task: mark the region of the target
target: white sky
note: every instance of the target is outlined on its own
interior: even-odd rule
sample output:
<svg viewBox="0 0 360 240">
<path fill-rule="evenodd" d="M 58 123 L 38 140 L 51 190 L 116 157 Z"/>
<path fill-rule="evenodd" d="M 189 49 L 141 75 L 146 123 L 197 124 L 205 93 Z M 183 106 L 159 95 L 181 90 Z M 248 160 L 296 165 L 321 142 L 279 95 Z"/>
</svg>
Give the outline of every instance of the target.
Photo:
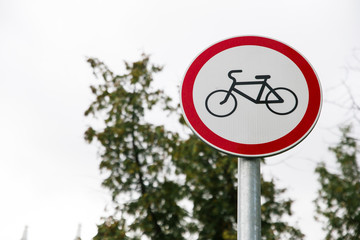
<svg viewBox="0 0 360 240">
<path fill-rule="evenodd" d="M 82 240 L 88 240 L 96 234 L 96 225 L 105 214 L 104 208 L 111 201 L 106 191 L 100 187 L 101 177 L 98 168 L 97 146 L 86 144 L 82 135 L 90 122 L 82 115 L 92 100 L 88 85 L 95 82 L 90 69 L 85 60 L 86 56 L 97 57 L 104 61 L 114 70 L 121 70 L 123 60 L 137 60 L 142 52 L 152 54 L 153 62 L 166 65 L 164 71 L 157 77 L 159 85 L 164 87 L 178 101 L 178 87 L 187 68 L 195 57 L 211 44 L 230 37 L 244 35 L 257 35 L 275 38 L 295 48 L 309 60 L 319 75 L 326 101 L 345 101 L 344 91 L 330 90 L 345 78 L 344 66 L 350 61 L 355 48 L 360 49 L 360 2 L 356 0 L 274 0 L 236 1 L 188 0 L 176 1 L 154 0 L 133 0 L 129 1 L 113 0 L 67 0 L 57 1 L 35 0 L 0 0 L 0 212 L 0 239 L 20 240 L 25 225 L 29 225 L 28 240 L 57 240 L 74 239 L 78 223 L 82 223 Z M 328 157 L 327 146 L 337 141 L 337 127 L 348 115 L 340 108 L 325 102 L 319 122 L 308 138 L 294 149 L 276 157 L 269 158 L 262 172 L 277 179 L 279 186 L 288 188 L 287 196 L 294 199 L 295 216 L 290 220 L 297 223 L 309 240 L 317 240 L 322 238 L 321 225 L 313 221 L 314 207 L 312 201 L 318 186 L 314 173 L 315 163 Z"/>
</svg>

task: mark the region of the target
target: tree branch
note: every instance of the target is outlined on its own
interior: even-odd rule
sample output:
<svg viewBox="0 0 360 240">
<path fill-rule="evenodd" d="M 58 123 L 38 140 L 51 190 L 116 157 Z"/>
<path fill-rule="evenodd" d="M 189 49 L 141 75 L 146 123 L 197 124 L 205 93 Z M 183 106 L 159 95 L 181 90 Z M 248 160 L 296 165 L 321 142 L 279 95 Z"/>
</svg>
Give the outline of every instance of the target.
<svg viewBox="0 0 360 240">
<path fill-rule="evenodd" d="M 143 174 L 141 168 L 142 166 L 139 159 L 139 155 L 138 148 L 136 144 L 135 133 L 134 124 L 135 126 L 135 112 L 133 108 L 132 119 L 132 126 L 133 126 L 131 134 L 132 138 L 132 146 L 134 150 L 133 155 L 134 153 L 134 159 L 137 166 L 138 171 L 138 175 L 141 193 L 143 197 L 147 192 L 146 186 L 145 186 Z M 152 210 L 149 204 L 147 208 L 147 213 L 151 216 L 151 220 L 154 226 L 156 239 L 165 239 L 165 236 L 163 232 L 158 223 L 158 222 L 157 218 L 155 214 Z M 131 96 L 134 96 L 135 92 L 134 94 Z"/>
</svg>

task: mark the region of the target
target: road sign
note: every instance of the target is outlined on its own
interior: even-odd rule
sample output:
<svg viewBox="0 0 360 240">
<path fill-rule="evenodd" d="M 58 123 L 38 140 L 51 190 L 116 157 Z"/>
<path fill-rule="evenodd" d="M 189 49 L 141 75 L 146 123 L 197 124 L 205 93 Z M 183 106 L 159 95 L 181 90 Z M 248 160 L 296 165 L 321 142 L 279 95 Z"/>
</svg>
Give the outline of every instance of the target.
<svg viewBox="0 0 360 240">
<path fill-rule="evenodd" d="M 314 127 L 319 117 L 322 103 L 322 94 L 319 80 L 314 70 L 306 59 L 294 49 L 276 40 L 255 36 L 245 36 L 228 39 L 215 44 L 206 49 L 192 62 L 185 75 L 181 89 L 181 103 L 185 119 L 194 132 L 204 141 L 215 148 L 229 154 L 245 157 L 263 157 L 277 154 L 292 148 L 304 139 Z"/>
</svg>

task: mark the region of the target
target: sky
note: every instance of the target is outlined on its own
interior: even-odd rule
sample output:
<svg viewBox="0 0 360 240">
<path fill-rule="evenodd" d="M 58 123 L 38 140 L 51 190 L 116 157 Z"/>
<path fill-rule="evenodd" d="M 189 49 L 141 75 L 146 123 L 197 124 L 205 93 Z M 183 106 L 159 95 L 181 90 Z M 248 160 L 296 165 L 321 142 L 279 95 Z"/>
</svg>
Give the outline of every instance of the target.
<svg viewBox="0 0 360 240">
<path fill-rule="evenodd" d="M 100 161 L 97 144 L 88 145 L 82 136 L 91 122 L 82 115 L 93 99 L 89 87 L 96 82 L 86 61 L 86 57 L 97 57 L 115 71 L 121 72 L 124 68 L 123 61 L 136 61 L 143 52 L 150 54 L 153 62 L 164 66 L 164 70 L 156 76 L 156 85 L 166 89 L 175 101 L 179 101 L 178 88 L 188 67 L 199 53 L 214 43 L 234 36 L 253 35 L 274 38 L 291 46 L 307 58 L 319 76 L 324 94 L 324 102 L 321 115 L 316 127 L 304 141 L 290 151 L 267 159 L 267 164 L 261 168 L 265 176 L 275 178 L 279 187 L 288 188 L 285 196 L 294 199 L 294 216 L 288 220 L 297 225 L 306 235 L 306 240 L 317 240 L 324 236 L 320 224 L 314 221 L 314 200 L 319 187 L 314 170 L 318 162 L 324 161 L 334 170 L 334 162 L 327 150 L 328 146 L 337 142 L 339 136 L 338 127 L 341 123 L 351 121 L 352 114 L 342 106 L 349 104 L 349 95 L 342 83 L 346 81 L 354 90 L 358 85 L 359 73 L 348 70 L 358 63 L 360 44 L 360 2 L 356 0 L 270 0 L 235 1 L 191 0 L 174 1 L 156 0 L 85 0 L 46 1 L 42 0 L 0 0 L 0 233 L 0 239 L 19 240 L 25 227 L 29 225 L 28 240 L 56 240 L 75 239 L 78 223 L 82 225 L 81 236 L 83 240 L 91 239 L 96 233 L 96 224 L 101 223 L 100 218 L 111 213 L 107 210 L 112 203 L 107 191 L 100 186 L 103 177 L 98 168 Z"/>
</svg>

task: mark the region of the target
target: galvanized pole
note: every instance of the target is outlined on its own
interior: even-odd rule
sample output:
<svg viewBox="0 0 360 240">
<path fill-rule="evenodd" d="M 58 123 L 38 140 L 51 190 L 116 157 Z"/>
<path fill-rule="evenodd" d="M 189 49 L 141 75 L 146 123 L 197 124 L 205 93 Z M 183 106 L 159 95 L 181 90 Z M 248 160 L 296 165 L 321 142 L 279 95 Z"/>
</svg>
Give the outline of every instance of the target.
<svg viewBox="0 0 360 240">
<path fill-rule="evenodd" d="M 261 240 L 261 205 L 260 198 L 261 194 L 260 165 L 260 159 L 258 158 L 249 159 L 243 158 L 238 158 L 238 203 L 237 240 Z"/>
</svg>

